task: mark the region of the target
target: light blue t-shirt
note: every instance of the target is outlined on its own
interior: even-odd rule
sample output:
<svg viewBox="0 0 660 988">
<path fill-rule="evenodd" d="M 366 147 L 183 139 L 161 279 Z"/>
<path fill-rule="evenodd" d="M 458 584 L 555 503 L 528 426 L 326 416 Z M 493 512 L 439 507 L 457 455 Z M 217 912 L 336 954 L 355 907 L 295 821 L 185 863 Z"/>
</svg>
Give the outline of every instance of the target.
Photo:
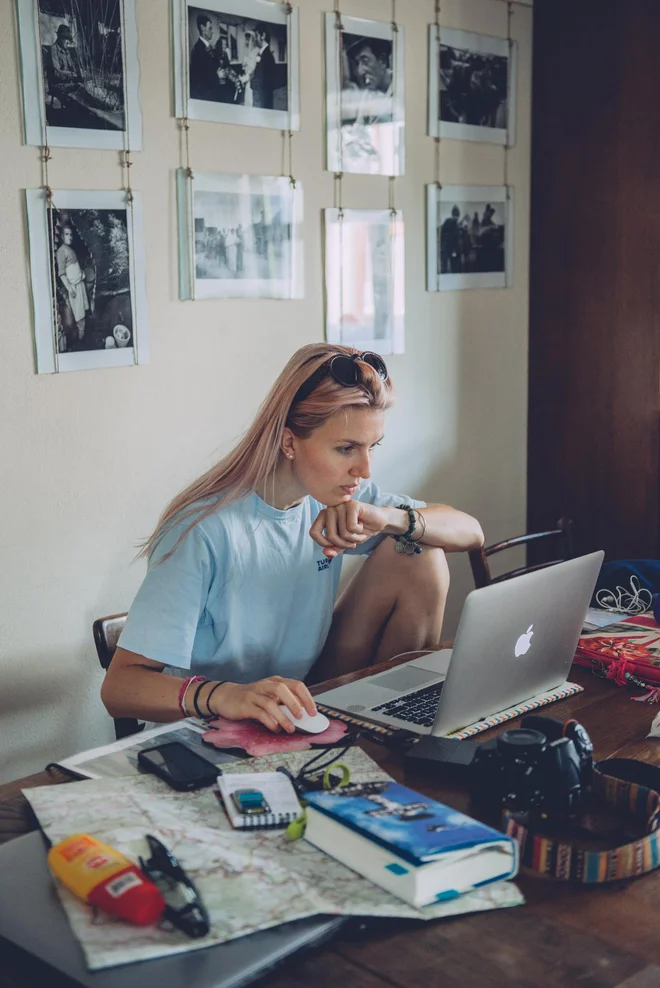
<svg viewBox="0 0 660 988">
<path fill-rule="evenodd" d="M 287 510 L 276 509 L 252 492 L 247 498 L 221 508 L 195 525 L 169 558 L 159 563 L 177 541 L 191 519 L 176 524 L 164 535 L 150 559 L 147 573 L 131 607 L 118 645 L 159 662 L 213 678 L 245 683 L 276 675 L 303 680 L 320 654 L 329 631 L 344 554 L 329 560 L 308 533 L 323 505 L 308 496 L 298 505 Z M 366 482 L 354 498 L 380 506 L 406 504 L 422 508 L 425 503 L 403 496 L 382 493 L 374 483 Z M 378 536 L 349 551 L 368 555 L 385 536 Z"/>
</svg>

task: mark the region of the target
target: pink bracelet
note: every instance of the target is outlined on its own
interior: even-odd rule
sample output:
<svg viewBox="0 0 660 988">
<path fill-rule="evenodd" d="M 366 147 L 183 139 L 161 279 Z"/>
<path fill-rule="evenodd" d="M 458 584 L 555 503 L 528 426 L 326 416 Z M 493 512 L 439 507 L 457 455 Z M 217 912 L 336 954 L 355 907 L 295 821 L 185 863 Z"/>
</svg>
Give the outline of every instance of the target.
<svg viewBox="0 0 660 988">
<path fill-rule="evenodd" d="M 185 700 L 188 689 L 192 683 L 206 680 L 206 677 L 198 675 L 186 678 L 181 686 L 178 697 L 178 702 L 179 708 L 184 718 L 189 717 L 190 715 L 185 704 Z"/>
</svg>

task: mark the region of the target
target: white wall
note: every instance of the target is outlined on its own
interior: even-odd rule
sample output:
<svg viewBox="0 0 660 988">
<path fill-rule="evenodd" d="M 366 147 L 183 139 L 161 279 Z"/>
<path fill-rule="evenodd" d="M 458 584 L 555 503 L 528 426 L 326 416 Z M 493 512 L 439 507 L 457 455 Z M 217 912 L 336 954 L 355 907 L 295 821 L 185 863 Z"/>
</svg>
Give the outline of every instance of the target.
<svg viewBox="0 0 660 988">
<path fill-rule="evenodd" d="M 246 426 L 269 385 L 293 349 L 323 337 L 321 209 L 332 204 L 334 180 L 323 168 L 322 11 L 332 5 L 322 0 L 300 0 L 302 131 L 294 138 L 294 169 L 305 190 L 306 297 L 296 302 L 218 300 L 189 303 L 178 302 L 174 172 L 179 162 L 179 133 L 170 113 L 170 26 L 166 0 L 137 0 L 145 149 L 136 155 L 131 179 L 144 198 L 152 363 L 142 367 L 47 376 L 35 375 L 23 189 L 40 185 L 38 150 L 22 146 L 19 72 L 13 3 L 0 2 L 0 271 L 2 304 L 0 529 L 0 781 L 41 769 L 46 762 L 113 738 L 111 724 L 98 698 L 101 675 L 90 634 L 93 618 L 127 609 L 142 577 L 143 564 L 131 564 L 137 541 L 149 533 L 165 501 L 227 449 Z M 376 478 L 388 489 L 452 503 L 479 516 L 489 541 L 524 530 L 525 500 L 531 9 L 515 6 L 512 31 L 520 46 L 517 145 L 510 155 L 510 179 L 515 188 L 515 281 L 513 289 L 429 294 L 425 290 L 425 184 L 434 177 L 434 145 L 426 135 L 427 25 L 433 18 L 432 0 L 408 0 L 397 5 L 406 35 L 407 173 L 397 184 L 397 204 L 403 208 L 406 225 L 406 354 L 388 360 L 399 395 L 376 466 Z M 192 122 L 190 135 L 193 166 L 201 170 L 278 174 L 282 163 L 279 132 Z M 118 188 L 121 177 L 115 152 L 54 149 L 50 182 L 54 188 Z M 502 148 L 444 140 L 441 149 L 444 184 L 502 184 Z M 506 36 L 506 5 L 498 0 L 443 0 L 444 25 Z M 387 179 L 349 175 L 344 181 L 344 206 L 386 206 Z M 470 581 L 466 557 L 451 560 L 454 578 L 446 630 L 451 633 Z M 344 0 L 344 13 L 389 21 L 391 5 L 384 0 Z"/>
</svg>

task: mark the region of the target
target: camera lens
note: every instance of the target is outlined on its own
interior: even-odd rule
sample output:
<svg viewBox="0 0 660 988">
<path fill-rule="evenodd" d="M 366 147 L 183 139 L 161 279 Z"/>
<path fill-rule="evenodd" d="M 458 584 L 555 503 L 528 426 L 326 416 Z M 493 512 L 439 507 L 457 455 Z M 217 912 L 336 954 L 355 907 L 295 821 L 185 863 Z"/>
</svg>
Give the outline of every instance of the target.
<svg viewBox="0 0 660 988">
<path fill-rule="evenodd" d="M 528 754 L 537 755 L 547 742 L 545 735 L 538 731 L 530 729 L 513 729 L 504 732 L 497 737 L 498 747 L 503 753 L 517 757 L 524 756 Z"/>
</svg>

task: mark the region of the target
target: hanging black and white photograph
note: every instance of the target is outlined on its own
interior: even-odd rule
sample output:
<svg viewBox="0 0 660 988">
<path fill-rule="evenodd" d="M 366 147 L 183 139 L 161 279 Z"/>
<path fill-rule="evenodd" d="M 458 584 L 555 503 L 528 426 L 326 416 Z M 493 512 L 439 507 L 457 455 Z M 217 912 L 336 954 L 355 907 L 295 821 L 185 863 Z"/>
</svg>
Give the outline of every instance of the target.
<svg viewBox="0 0 660 988">
<path fill-rule="evenodd" d="M 133 203 L 128 202 L 125 192 L 55 191 L 50 206 L 43 189 L 26 191 L 38 373 L 44 373 L 130 365 L 148 361 L 148 335 L 142 235 L 142 213 L 140 195 L 134 192 Z"/>
<path fill-rule="evenodd" d="M 18 9 L 23 85 L 25 137 L 26 144 L 123 150 L 141 148 L 141 117 L 138 92 L 139 78 L 135 0 L 18 0 Z"/>
<path fill-rule="evenodd" d="M 512 283 L 513 243 L 513 213 L 512 190 L 505 187 L 444 186 L 440 190 L 435 183 L 427 187 L 427 286 L 429 291 L 436 291 L 475 288 L 508 288 Z"/>
<path fill-rule="evenodd" d="M 405 166 L 404 111 L 404 28 L 399 24 L 396 31 L 391 23 L 355 18 L 328 12 L 325 16 L 326 100 L 326 165 L 329 171 L 370 174 L 403 175 Z"/>
<path fill-rule="evenodd" d="M 441 27 L 439 37 L 436 25 L 431 25 L 429 49 L 429 136 L 469 140 L 512 146 L 515 142 L 515 107 L 517 44 L 506 39 L 475 34 Z"/>
<path fill-rule="evenodd" d="M 325 258 L 326 336 L 328 342 L 374 351 L 384 356 L 404 352 L 405 285 L 404 276 L 404 224 L 402 211 L 347 209 L 325 209 Z"/>
<path fill-rule="evenodd" d="M 285 130 L 299 130 L 298 54 L 298 10 L 282 3 L 264 0 L 173 0 L 173 24 L 176 116 L 219 122 L 269 127 Z"/>
<path fill-rule="evenodd" d="M 287 299 L 303 297 L 304 275 L 302 241 L 303 195 L 300 181 L 293 186 L 288 177 L 219 174 L 195 172 L 191 179 L 183 168 L 177 173 L 180 250 L 180 296 L 182 300 L 221 297 L 254 297 Z"/>
</svg>

